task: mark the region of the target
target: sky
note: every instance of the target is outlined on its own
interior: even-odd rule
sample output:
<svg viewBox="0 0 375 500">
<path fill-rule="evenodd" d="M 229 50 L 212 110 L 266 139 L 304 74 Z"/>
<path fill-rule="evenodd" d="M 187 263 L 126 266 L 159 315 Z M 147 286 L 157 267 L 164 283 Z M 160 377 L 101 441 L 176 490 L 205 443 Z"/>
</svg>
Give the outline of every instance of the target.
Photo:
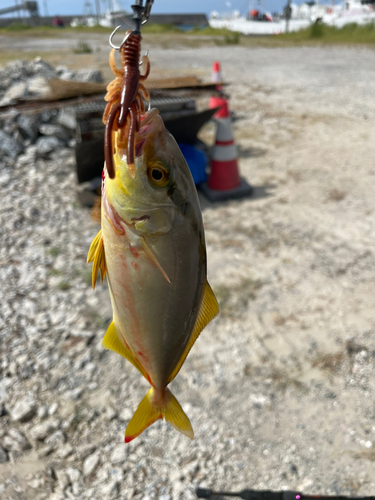
<svg viewBox="0 0 375 500">
<path fill-rule="evenodd" d="M 239 10 L 243 15 L 251 8 L 258 8 L 261 10 L 273 12 L 282 10 L 288 0 L 194 0 L 154 0 L 154 4 L 152 8 L 152 12 L 157 13 L 204 13 L 209 15 L 211 11 L 225 12 L 235 10 Z M 64 15 L 82 15 L 84 10 L 84 5 L 87 0 L 38 0 L 39 8 L 41 15 L 45 15 L 45 6 L 47 6 L 49 16 L 57 14 Z M 130 11 L 133 1 L 125 0 L 115 0 L 119 4 L 121 8 Z M 114 0 L 98 0 L 101 11 L 108 9 L 108 4 L 113 2 Z M 7 7 L 16 3 L 16 0 L 0 0 L 0 7 Z M 94 9 L 95 9 L 95 0 L 88 0 Z"/>
</svg>

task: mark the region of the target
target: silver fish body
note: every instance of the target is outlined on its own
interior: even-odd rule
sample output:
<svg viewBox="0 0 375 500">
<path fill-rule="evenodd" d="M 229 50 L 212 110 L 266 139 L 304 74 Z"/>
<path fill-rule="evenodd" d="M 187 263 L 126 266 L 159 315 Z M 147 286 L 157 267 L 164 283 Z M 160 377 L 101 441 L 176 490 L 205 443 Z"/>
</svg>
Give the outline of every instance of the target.
<svg viewBox="0 0 375 500">
<path fill-rule="evenodd" d="M 102 199 L 102 228 L 101 233 L 103 254 L 113 309 L 113 326 L 104 339 L 104 345 L 117 351 L 110 337 L 114 330 L 126 352 L 126 356 L 148 380 L 153 388 L 146 401 L 149 407 L 141 408 L 141 404 L 129 425 L 128 442 L 144 430 L 145 418 L 151 423 L 157 418 L 164 417 L 179 430 L 192 437 L 192 430 L 184 430 L 185 422 L 175 423 L 166 409 L 171 399 L 182 411 L 174 397 L 165 387 L 177 374 L 200 331 L 218 312 L 218 305 L 206 279 L 207 267 L 203 222 L 196 190 L 188 166 L 174 139 L 166 130 L 160 117 L 156 114 L 141 129 L 139 134 L 135 176 L 129 173 L 120 151 L 114 157 L 116 176 L 113 180 L 106 175 L 103 182 Z M 137 412 L 150 413 L 142 419 Z"/>
</svg>

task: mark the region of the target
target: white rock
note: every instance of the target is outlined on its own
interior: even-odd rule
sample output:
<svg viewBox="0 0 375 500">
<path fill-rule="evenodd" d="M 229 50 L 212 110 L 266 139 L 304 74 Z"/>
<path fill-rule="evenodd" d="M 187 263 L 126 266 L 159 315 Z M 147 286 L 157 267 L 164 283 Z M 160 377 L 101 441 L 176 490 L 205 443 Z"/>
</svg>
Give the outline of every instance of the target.
<svg viewBox="0 0 375 500">
<path fill-rule="evenodd" d="M 55 431 L 56 431 L 59 426 L 59 421 L 56 419 L 51 419 L 38 424 L 30 430 L 30 436 L 35 440 L 43 441 L 45 439 Z"/>
<path fill-rule="evenodd" d="M 66 439 L 64 433 L 60 430 L 55 431 L 55 432 L 45 439 L 45 443 L 48 445 L 56 446 L 65 443 Z"/>
<path fill-rule="evenodd" d="M 52 404 L 48 409 L 48 414 L 51 416 L 55 414 L 58 408 L 58 404 L 56 402 Z"/>
<path fill-rule="evenodd" d="M 79 387 L 78 387 L 74 389 L 65 393 L 68 398 L 72 400 L 78 400 L 81 396 L 83 392 L 83 389 Z"/>
<path fill-rule="evenodd" d="M 123 470 L 120 468 L 111 468 L 109 471 L 109 475 L 112 480 L 115 481 L 116 481 L 121 484 L 123 483 L 125 476 Z"/>
<path fill-rule="evenodd" d="M 81 472 L 76 468 L 72 467 L 70 467 L 65 470 L 65 471 L 71 483 L 78 481 L 81 476 Z"/>
<path fill-rule="evenodd" d="M 42 405 L 42 406 L 38 408 L 38 410 L 37 414 L 38 418 L 43 419 L 48 415 L 48 407 L 46 405 Z"/>
<path fill-rule="evenodd" d="M 24 451 L 32 448 L 25 435 L 16 429 L 10 429 L 5 437 L 4 436 L 3 443 L 4 447 L 9 451 L 16 452 Z"/>
<path fill-rule="evenodd" d="M 42 487 L 44 483 L 44 480 L 40 478 L 36 478 L 28 482 L 28 485 L 34 489 L 38 489 Z"/>
<path fill-rule="evenodd" d="M 96 446 L 91 444 L 86 444 L 88 445 L 84 445 L 78 448 L 77 451 L 78 458 L 82 461 L 96 450 Z"/>
<path fill-rule="evenodd" d="M 50 455 L 55 449 L 55 447 L 51 445 L 46 445 L 48 446 L 44 446 L 38 449 L 38 455 L 40 458 L 44 458 Z"/>
<path fill-rule="evenodd" d="M 13 421 L 25 422 L 29 421 L 36 415 L 37 411 L 37 406 L 36 402 L 33 398 L 29 397 L 25 397 L 25 398 L 17 402 L 14 407 L 10 411 L 11 417 Z"/>
<path fill-rule="evenodd" d="M 56 471 L 56 474 L 58 482 L 58 488 L 63 491 L 69 486 L 70 482 L 70 480 L 68 476 L 65 471 L 61 470 L 60 471 Z"/>
<path fill-rule="evenodd" d="M 57 455 L 62 458 L 65 458 L 72 454 L 74 450 L 72 446 L 68 443 L 67 444 L 59 448 Z"/>
<path fill-rule="evenodd" d="M 67 498 L 62 491 L 56 491 L 47 499 L 50 500 L 65 500 Z"/>
<path fill-rule="evenodd" d="M 79 483 L 80 482 L 74 482 L 72 485 L 72 493 L 76 496 L 78 496 L 81 492 L 82 488 Z"/>
<path fill-rule="evenodd" d="M 83 474 L 86 476 L 91 475 L 95 470 L 99 464 L 100 460 L 100 457 L 99 452 L 95 452 L 95 453 L 91 455 L 86 458 L 83 464 Z"/>
<path fill-rule="evenodd" d="M 124 444 L 120 444 L 116 446 L 115 447 L 112 452 L 110 458 L 110 462 L 115 465 L 124 463 L 127 457 L 127 452 L 126 445 Z"/>
<path fill-rule="evenodd" d="M 100 490 L 101 496 L 101 498 L 110 500 L 114 499 L 118 496 L 119 492 L 119 484 L 117 481 L 113 481 L 103 485 Z"/>
<path fill-rule="evenodd" d="M 4 96 L 4 98 L 11 100 L 15 99 L 16 100 L 21 97 L 23 97 L 26 93 L 26 91 L 27 87 L 26 82 L 21 82 L 13 85 L 8 89 Z"/>
<path fill-rule="evenodd" d="M 133 414 L 133 411 L 129 408 L 125 408 L 120 412 L 119 417 L 121 420 L 126 421 L 130 420 Z"/>
<path fill-rule="evenodd" d="M 107 406 L 106 411 L 106 419 L 110 421 L 117 417 L 117 413 L 115 409 L 111 406 Z M 86 367 L 87 369 L 87 366 Z"/>
</svg>

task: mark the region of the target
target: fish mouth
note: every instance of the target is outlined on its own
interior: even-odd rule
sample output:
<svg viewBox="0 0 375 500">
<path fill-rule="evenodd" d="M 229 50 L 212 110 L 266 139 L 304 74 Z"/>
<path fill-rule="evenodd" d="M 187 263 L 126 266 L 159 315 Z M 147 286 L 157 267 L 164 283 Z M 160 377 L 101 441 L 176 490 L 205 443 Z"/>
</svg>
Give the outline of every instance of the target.
<svg viewBox="0 0 375 500">
<path fill-rule="evenodd" d="M 131 221 L 134 226 L 137 222 L 143 221 L 150 220 L 150 216 L 148 215 L 144 215 L 142 216 L 137 218 L 135 217 L 131 218 Z"/>
</svg>

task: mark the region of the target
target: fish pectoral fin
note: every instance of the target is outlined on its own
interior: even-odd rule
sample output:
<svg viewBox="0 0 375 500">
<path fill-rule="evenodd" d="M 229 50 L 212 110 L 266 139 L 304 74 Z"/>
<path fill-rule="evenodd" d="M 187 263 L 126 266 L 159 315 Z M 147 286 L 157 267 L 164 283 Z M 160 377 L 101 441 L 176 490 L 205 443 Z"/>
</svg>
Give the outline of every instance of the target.
<svg viewBox="0 0 375 500">
<path fill-rule="evenodd" d="M 101 278 L 102 283 L 106 273 L 106 266 L 105 257 L 104 244 L 102 236 L 102 231 L 100 230 L 95 237 L 92 242 L 90 246 L 87 258 L 87 263 L 93 262 L 92 273 L 92 285 L 95 289 L 98 271 L 100 268 Z"/>
<path fill-rule="evenodd" d="M 168 276 L 162 267 L 157 258 L 154 254 L 149 246 L 143 237 L 141 235 L 140 239 L 141 245 L 146 254 L 151 261 L 159 270 L 167 281 L 168 283 L 172 283 L 171 282 Z"/>
<path fill-rule="evenodd" d="M 132 363 L 139 372 L 149 381 L 149 378 L 146 372 L 134 355 L 130 349 L 122 343 L 117 334 L 116 328 L 113 321 L 112 321 L 107 330 L 102 342 L 103 347 L 111 350 L 119 354 L 125 358 Z"/>
<path fill-rule="evenodd" d="M 163 418 L 181 433 L 193 440 L 194 433 L 189 420 L 177 400 L 167 388 L 165 391 L 165 404 L 156 406 L 153 404 L 154 398 L 154 388 L 150 389 L 139 405 L 128 425 L 125 432 L 125 443 L 130 442 L 156 421 Z"/>
<path fill-rule="evenodd" d="M 201 301 L 197 317 L 192 334 L 178 363 L 168 379 L 168 384 L 175 378 L 182 366 L 189 352 L 202 331 L 207 325 L 219 312 L 219 305 L 215 296 L 208 282 L 206 281 L 203 287 L 201 298 Z"/>
</svg>

